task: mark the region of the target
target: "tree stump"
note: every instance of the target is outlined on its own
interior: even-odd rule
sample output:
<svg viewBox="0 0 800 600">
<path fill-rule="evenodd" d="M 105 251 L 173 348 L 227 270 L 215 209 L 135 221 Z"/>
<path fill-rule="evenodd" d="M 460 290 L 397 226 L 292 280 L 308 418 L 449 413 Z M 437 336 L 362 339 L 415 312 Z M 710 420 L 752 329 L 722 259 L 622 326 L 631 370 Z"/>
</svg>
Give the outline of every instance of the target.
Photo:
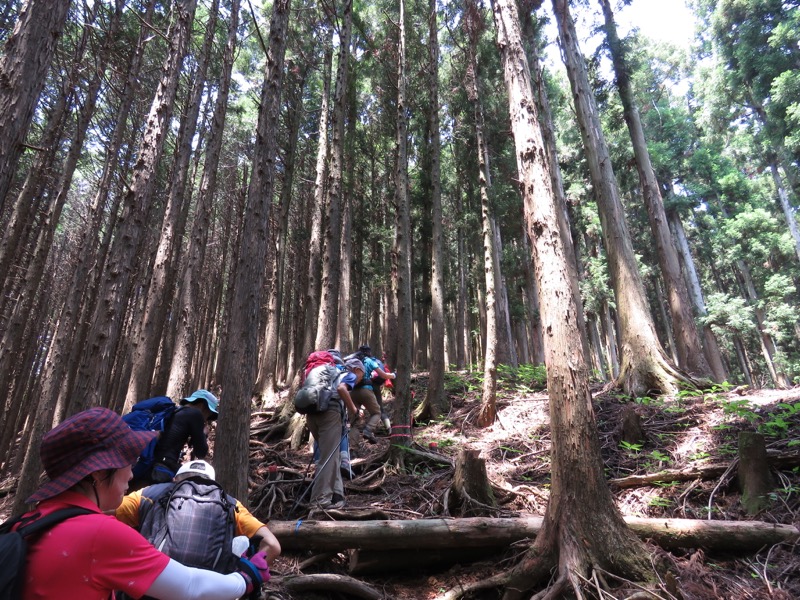
<svg viewBox="0 0 800 600">
<path fill-rule="evenodd" d="M 491 514 L 496 506 L 496 501 L 486 471 L 485 460 L 480 458 L 477 450 L 462 449 L 459 454 L 455 466 L 454 480 L 452 486 L 455 501 L 462 516 L 485 516 Z"/>
<path fill-rule="evenodd" d="M 633 406 L 627 406 L 623 411 L 621 427 L 621 440 L 627 443 L 632 444 L 643 442 L 646 440 L 645 432 L 642 424 L 641 417 Z"/>
<path fill-rule="evenodd" d="M 306 424 L 305 417 L 299 414 L 296 414 L 292 416 L 287 428 L 287 438 L 290 439 L 290 447 L 295 450 L 299 449 L 308 438 L 308 432 L 305 425 Z"/>
<path fill-rule="evenodd" d="M 764 437 L 760 433 L 750 432 L 740 432 L 738 438 L 739 452 L 738 481 L 741 493 L 741 503 L 749 515 L 755 515 L 770 504 L 769 495 L 774 486 L 767 459 Z"/>
</svg>

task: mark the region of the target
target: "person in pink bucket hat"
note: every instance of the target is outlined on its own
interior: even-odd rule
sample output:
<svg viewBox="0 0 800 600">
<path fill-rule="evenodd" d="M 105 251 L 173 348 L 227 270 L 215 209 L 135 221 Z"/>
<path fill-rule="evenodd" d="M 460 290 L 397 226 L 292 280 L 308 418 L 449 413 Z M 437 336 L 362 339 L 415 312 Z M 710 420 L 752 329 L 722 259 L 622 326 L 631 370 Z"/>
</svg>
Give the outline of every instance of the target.
<svg viewBox="0 0 800 600">
<path fill-rule="evenodd" d="M 264 582 L 258 566 L 244 559 L 238 566 L 239 570 L 226 575 L 184 566 L 157 550 L 135 530 L 117 520 L 111 513 L 120 505 L 132 475 L 132 467 L 143 448 L 157 434 L 147 431 L 133 431 L 114 411 L 99 407 L 86 410 L 67 419 L 44 436 L 39 451 L 48 480 L 26 501 L 37 504 L 35 509 L 22 516 L 15 528 L 66 508 L 76 508 L 83 513 L 60 522 L 28 542 L 22 594 L 22 599 L 57 598 L 61 600 L 109 600 L 116 589 L 134 598 L 146 596 L 163 600 L 232 600 L 247 594 L 255 598 Z"/>
</svg>

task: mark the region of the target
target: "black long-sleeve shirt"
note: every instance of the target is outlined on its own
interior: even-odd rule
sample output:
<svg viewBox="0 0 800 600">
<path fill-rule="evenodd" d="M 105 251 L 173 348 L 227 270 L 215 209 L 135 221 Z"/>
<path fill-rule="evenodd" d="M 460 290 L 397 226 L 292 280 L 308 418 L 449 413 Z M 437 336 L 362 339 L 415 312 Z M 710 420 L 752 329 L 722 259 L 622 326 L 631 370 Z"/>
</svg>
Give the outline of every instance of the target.
<svg viewBox="0 0 800 600">
<path fill-rule="evenodd" d="M 154 453 L 155 462 L 163 464 L 172 471 L 176 471 L 181 462 L 180 458 L 184 445 L 188 444 L 192 449 L 192 453 L 195 458 L 204 459 L 208 453 L 208 448 L 204 417 L 200 410 L 190 405 L 185 405 L 173 415 L 171 422 L 158 440 Z"/>
</svg>

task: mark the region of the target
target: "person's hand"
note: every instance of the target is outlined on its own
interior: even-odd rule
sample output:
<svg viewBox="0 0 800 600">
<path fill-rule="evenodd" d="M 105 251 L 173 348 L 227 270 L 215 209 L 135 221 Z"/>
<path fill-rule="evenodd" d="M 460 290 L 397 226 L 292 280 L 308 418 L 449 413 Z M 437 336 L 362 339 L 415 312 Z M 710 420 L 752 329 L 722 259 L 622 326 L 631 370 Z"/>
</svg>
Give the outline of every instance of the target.
<svg viewBox="0 0 800 600">
<path fill-rule="evenodd" d="M 263 582 L 268 582 L 271 576 L 266 558 L 266 551 L 259 551 L 249 558 L 249 560 L 258 570 Z"/>
<path fill-rule="evenodd" d="M 255 564 L 246 558 L 242 557 L 238 559 L 237 572 L 245 579 L 246 585 L 245 595 L 251 600 L 256 600 L 259 598 L 263 581 L 260 570 Z"/>
</svg>

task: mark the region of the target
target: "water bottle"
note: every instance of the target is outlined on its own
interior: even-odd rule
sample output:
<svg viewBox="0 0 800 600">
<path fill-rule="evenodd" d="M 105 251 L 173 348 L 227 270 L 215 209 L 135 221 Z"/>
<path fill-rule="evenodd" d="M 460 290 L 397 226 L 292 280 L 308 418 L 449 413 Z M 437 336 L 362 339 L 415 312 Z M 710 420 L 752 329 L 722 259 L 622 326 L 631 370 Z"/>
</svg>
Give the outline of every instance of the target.
<svg viewBox="0 0 800 600">
<path fill-rule="evenodd" d="M 232 550 L 234 555 L 238 557 L 242 557 L 248 549 L 249 545 L 249 540 L 247 536 L 235 536 L 232 541 Z"/>
</svg>

